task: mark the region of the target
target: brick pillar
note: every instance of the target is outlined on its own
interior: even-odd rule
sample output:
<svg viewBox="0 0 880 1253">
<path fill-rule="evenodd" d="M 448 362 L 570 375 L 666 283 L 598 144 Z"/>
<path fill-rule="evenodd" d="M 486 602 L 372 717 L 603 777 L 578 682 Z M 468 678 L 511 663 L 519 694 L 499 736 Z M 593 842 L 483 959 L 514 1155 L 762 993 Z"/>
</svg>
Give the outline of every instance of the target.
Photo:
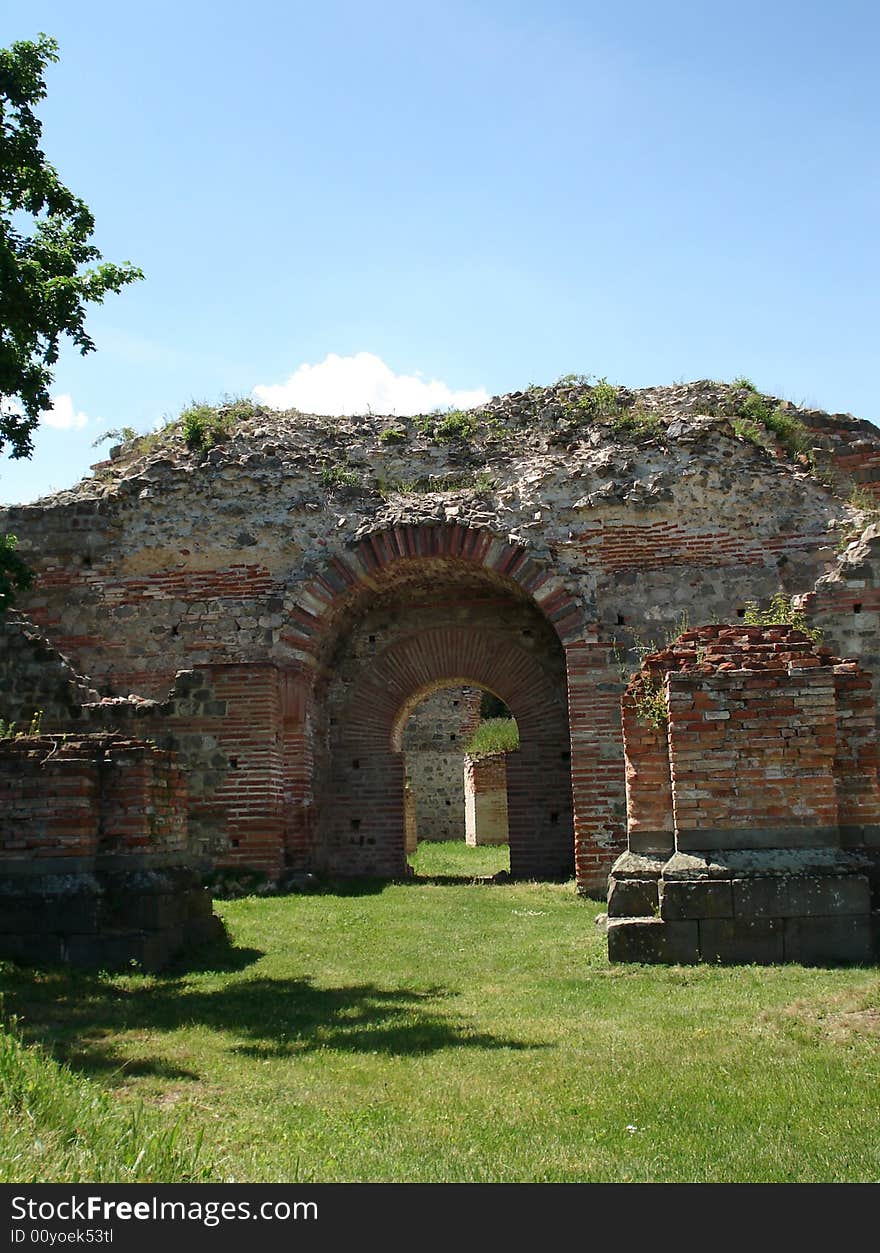
<svg viewBox="0 0 880 1253">
<path fill-rule="evenodd" d="M 509 842 L 507 786 L 507 755 L 502 753 L 476 759 L 466 755 L 464 763 L 465 803 L 465 836 L 467 844 L 472 846 L 505 844 Z"/>
</svg>

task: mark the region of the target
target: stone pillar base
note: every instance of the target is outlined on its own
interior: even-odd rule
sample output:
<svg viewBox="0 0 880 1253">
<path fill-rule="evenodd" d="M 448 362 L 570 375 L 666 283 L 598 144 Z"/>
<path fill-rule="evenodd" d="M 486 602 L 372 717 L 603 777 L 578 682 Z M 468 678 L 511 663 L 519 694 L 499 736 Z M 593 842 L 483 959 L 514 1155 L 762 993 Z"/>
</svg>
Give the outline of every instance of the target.
<svg viewBox="0 0 880 1253">
<path fill-rule="evenodd" d="M 158 971 L 185 947 L 223 937 L 222 921 L 213 914 L 210 894 L 201 884 L 201 875 L 190 867 L 181 865 L 130 870 L 49 872 L 27 873 L 25 868 L 0 875 L 0 957 L 28 965 L 69 965 L 85 969 L 121 970 L 135 965 L 147 971 Z"/>
<path fill-rule="evenodd" d="M 702 961 L 726 964 L 797 962 L 805 964 L 869 963 L 877 959 L 877 927 L 871 912 L 870 867 L 864 857 L 831 849 L 761 849 L 675 853 L 666 861 L 628 852 L 617 860 L 609 878 L 608 909 L 609 960 L 624 962 L 689 963 Z"/>
</svg>

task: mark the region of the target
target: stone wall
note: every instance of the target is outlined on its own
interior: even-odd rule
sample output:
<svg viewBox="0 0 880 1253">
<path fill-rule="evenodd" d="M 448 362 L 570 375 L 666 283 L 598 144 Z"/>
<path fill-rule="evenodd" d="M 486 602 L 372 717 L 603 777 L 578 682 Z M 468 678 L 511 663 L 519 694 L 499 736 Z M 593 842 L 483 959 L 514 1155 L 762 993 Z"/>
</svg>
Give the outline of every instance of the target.
<svg viewBox="0 0 880 1253">
<path fill-rule="evenodd" d="M 617 390 L 617 413 L 599 413 L 590 387 L 577 381 L 496 398 L 474 415 L 468 439 L 443 433 L 442 422 L 367 416 L 335 419 L 252 410 L 225 444 L 206 451 L 187 448 L 173 429 L 152 446 L 130 443 L 74 490 L 0 513 L 0 529 L 14 531 L 38 578 L 20 607 L 102 699 L 84 701 L 127 730 L 138 718 L 193 769 L 190 831 L 226 863 L 259 867 L 275 877 L 290 868 L 391 876 L 405 872 L 402 748 L 394 739 L 406 713 L 439 686 L 481 684 L 509 702 L 523 733 L 523 750 L 508 764 L 513 873 L 570 873 L 573 855 L 580 890 L 602 892 L 609 867 L 624 845 L 625 786 L 616 656 L 633 661 L 637 639 L 661 639 L 686 612 L 693 623 L 737 618 L 750 600 L 811 590 L 833 565 L 839 533 L 859 517 L 845 501 L 854 477 L 874 491 L 880 436 L 867 422 L 789 407 L 836 478 L 831 489 L 780 446 L 761 448 L 737 435 L 730 419 L 749 395 L 705 381 L 668 389 Z M 190 674 L 215 703 L 179 696 L 173 716 L 164 710 L 179 673 Z M 30 716 L 28 681 L 18 677 L 14 717 Z"/>
<path fill-rule="evenodd" d="M 125 967 L 132 962 L 155 970 L 186 945 L 216 936 L 220 930 L 202 883 L 201 868 L 188 849 L 186 780 L 174 757 L 150 744 L 102 734 L 68 738 L 47 736 L 0 740 L 0 956 L 26 962 L 62 962 L 94 968 Z"/>
<path fill-rule="evenodd" d="M 855 658 L 862 667 L 874 676 L 876 686 L 880 686 L 880 525 L 873 523 L 849 543 L 832 568 L 816 582 L 814 590 L 797 599 L 812 626 L 821 630 L 824 638 L 838 655 Z"/>
<path fill-rule="evenodd" d="M 98 694 L 85 678 L 77 673 L 67 659 L 53 646 L 41 631 L 22 614 L 9 612 L 0 618 L 0 719 L 16 725 L 19 730 L 26 730 L 37 712 L 45 724 L 68 725 L 84 702 L 99 700 Z"/>
<path fill-rule="evenodd" d="M 417 840 L 450 841 L 464 839 L 465 803 L 464 778 L 464 747 L 479 722 L 481 691 L 471 688 L 442 688 L 421 702 L 411 714 L 402 737 L 406 778 L 413 795 Z"/>
<path fill-rule="evenodd" d="M 629 810 L 629 848 L 612 869 L 609 891 L 609 955 L 616 960 L 693 961 L 870 960 L 874 954 L 871 887 L 880 865 L 880 797 L 877 743 L 870 677 L 853 661 L 843 661 L 793 627 L 710 627 L 683 633 L 674 645 L 648 657 L 621 702 Z"/>
</svg>

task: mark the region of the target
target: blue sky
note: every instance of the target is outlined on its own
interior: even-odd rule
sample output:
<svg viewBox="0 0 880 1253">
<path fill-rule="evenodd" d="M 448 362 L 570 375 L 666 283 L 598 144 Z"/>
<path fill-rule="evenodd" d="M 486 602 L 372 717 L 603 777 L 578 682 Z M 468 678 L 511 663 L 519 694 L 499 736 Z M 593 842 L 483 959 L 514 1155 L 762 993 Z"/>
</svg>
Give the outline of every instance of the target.
<svg viewBox="0 0 880 1253">
<path fill-rule="evenodd" d="M 878 421 L 878 202 L 880 195 L 877 64 L 880 10 L 873 0 L 573 3 L 564 0 L 400 3 L 151 0 L 148 6 L 69 0 L 5 0 L 0 45 L 46 32 L 61 43 L 41 111 L 46 155 L 97 217 L 95 240 L 107 260 L 136 262 L 147 277 L 89 314 L 96 354 L 64 351 L 55 372 L 56 407 L 38 436 L 33 462 L 0 461 L 0 501 L 21 501 L 74 482 L 102 452 L 91 444 L 108 427 L 150 428 L 191 401 L 243 394 L 325 410 L 467 403 L 576 370 L 634 386 L 746 374 L 763 390 Z"/>
</svg>

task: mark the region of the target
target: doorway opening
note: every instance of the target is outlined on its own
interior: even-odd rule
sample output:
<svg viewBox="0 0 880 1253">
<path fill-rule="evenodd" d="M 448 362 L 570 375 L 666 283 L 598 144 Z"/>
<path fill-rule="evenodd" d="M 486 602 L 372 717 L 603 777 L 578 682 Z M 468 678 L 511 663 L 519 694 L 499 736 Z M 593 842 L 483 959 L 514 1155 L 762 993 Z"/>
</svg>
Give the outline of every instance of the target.
<svg viewBox="0 0 880 1253">
<path fill-rule="evenodd" d="M 410 712 L 400 738 L 404 764 L 404 801 L 406 852 L 409 865 L 418 876 L 459 875 L 482 878 L 508 877 L 510 871 L 507 778 L 507 755 L 519 750 L 519 731 L 515 718 L 500 697 L 478 685 L 441 685 L 421 699 Z"/>
</svg>

